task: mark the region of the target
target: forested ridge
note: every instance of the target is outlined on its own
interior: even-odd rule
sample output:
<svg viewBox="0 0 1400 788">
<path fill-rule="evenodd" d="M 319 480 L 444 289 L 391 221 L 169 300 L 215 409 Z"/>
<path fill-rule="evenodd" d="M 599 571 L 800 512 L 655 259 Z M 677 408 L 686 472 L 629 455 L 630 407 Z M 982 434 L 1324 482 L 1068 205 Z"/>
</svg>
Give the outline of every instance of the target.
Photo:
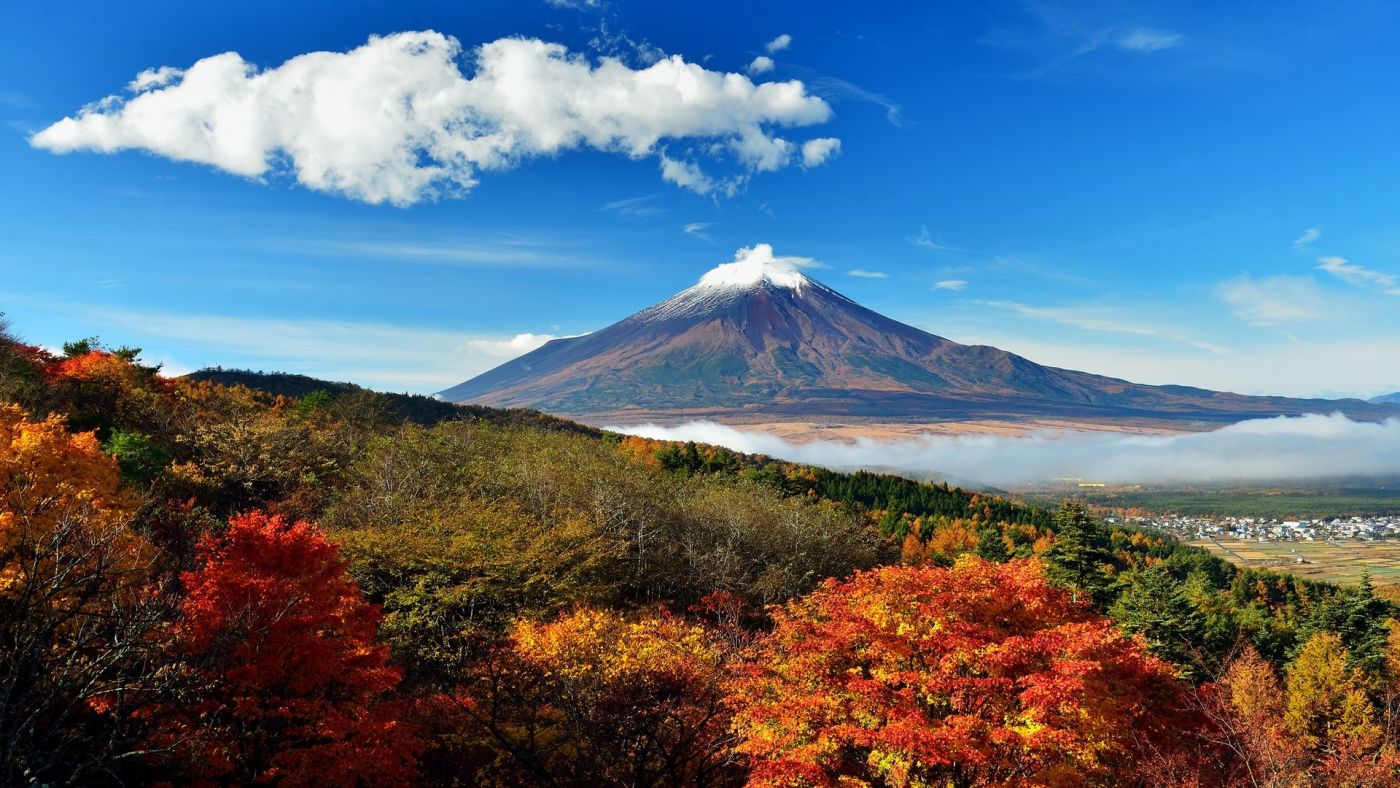
<svg viewBox="0 0 1400 788">
<path fill-rule="evenodd" d="M 708 447 L 609 434 L 529 411 L 471 408 L 298 377 L 216 371 L 173 379 L 141 361 L 140 350 L 81 339 L 52 354 L 0 331 L 0 784 L 559 785 L 1380 785 L 1400 780 L 1400 637 L 1386 593 L 1239 569 L 1157 532 L 1106 526 L 1072 501 L 1056 509 L 881 474 L 836 472 Z"/>
</svg>

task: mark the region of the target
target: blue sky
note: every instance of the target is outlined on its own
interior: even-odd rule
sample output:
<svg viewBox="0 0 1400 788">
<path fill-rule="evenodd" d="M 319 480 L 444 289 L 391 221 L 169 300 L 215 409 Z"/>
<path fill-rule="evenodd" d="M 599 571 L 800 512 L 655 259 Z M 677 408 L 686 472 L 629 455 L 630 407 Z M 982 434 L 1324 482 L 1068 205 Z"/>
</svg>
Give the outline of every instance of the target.
<svg viewBox="0 0 1400 788">
<path fill-rule="evenodd" d="M 1125 3 L 987 2 L 886 7 L 841 3 L 341 3 L 7 4 L 0 17 L 0 306 L 29 340 L 50 346 L 89 334 L 141 347 L 175 373 L 211 364 L 291 371 L 425 393 L 452 385 L 550 337 L 591 331 L 666 297 L 755 242 L 821 263 L 809 273 L 874 309 L 954 340 L 994 344 L 1042 362 L 1153 382 L 1297 395 L 1371 395 L 1400 388 L 1400 107 L 1395 100 L 1400 11 L 1388 3 Z M 672 103 L 679 84 L 695 101 Z M 313 91 L 321 111 L 297 102 Z"/>
</svg>

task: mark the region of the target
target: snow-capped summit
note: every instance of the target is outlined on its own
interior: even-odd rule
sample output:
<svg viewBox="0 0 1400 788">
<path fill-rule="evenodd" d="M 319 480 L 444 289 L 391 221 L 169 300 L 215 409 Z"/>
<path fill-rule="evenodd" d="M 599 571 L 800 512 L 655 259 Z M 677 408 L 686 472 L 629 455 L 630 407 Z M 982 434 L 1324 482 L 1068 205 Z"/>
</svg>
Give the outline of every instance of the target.
<svg viewBox="0 0 1400 788">
<path fill-rule="evenodd" d="M 775 256 L 771 244 L 759 243 L 738 250 L 734 261 L 719 265 L 704 274 L 695 285 L 658 304 L 635 315 L 631 320 L 656 321 L 714 313 L 746 298 L 756 291 L 768 288 L 800 297 L 814 289 L 835 295 L 834 291 L 808 278 L 798 269 L 815 265 L 809 258 Z"/>
<path fill-rule="evenodd" d="M 751 247 L 745 247 L 738 250 L 735 261 L 719 265 L 703 275 L 696 286 L 704 288 L 723 289 L 746 288 L 765 283 L 799 290 L 809 281 L 797 268 L 804 264 L 811 264 L 806 258 L 776 257 L 771 244 L 759 243 Z"/>
</svg>

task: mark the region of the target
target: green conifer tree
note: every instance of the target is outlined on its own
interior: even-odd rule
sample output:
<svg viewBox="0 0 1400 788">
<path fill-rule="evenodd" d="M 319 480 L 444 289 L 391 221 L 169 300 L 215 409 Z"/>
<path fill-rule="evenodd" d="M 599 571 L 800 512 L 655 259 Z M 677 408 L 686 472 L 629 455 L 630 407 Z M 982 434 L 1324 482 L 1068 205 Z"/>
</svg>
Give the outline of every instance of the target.
<svg viewBox="0 0 1400 788">
<path fill-rule="evenodd" d="M 1370 679 L 1379 681 L 1385 668 L 1388 631 L 1387 621 L 1391 618 L 1392 608 L 1386 601 L 1375 596 L 1369 572 L 1364 569 L 1358 587 L 1343 590 L 1320 603 L 1299 629 L 1297 639 L 1297 649 L 1319 631 L 1337 634 L 1348 653 L 1348 666 L 1359 670 Z"/>
<path fill-rule="evenodd" d="M 1200 653 L 1204 641 L 1205 629 L 1203 617 L 1187 597 L 1184 586 L 1163 567 L 1159 565 L 1132 574 L 1124 590 L 1110 610 L 1111 617 L 1128 633 L 1142 635 L 1152 653 L 1180 667 L 1184 676 L 1195 678 L 1201 674 Z"/>
<path fill-rule="evenodd" d="M 994 524 L 988 523 L 981 526 L 977 532 L 977 539 L 976 554 L 984 560 L 997 563 L 1003 563 L 1010 559 L 1011 555 L 1006 545 L 1001 529 Z"/>
<path fill-rule="evenodd" d="M 1044 555 L 1048 577 L 1054 583 L 1069 588 L 1076 599 L 1084 599 L 1099 608 L 1105 607 L 1109 597 L 1110 579 L 1104 568 L 1112 559 L 1107 547 L 1108 538 L 1102 527 L 1091 517 L 1083 503 L 1066 500 L 1054 516 L 1054 543 Z"/>
</svg>

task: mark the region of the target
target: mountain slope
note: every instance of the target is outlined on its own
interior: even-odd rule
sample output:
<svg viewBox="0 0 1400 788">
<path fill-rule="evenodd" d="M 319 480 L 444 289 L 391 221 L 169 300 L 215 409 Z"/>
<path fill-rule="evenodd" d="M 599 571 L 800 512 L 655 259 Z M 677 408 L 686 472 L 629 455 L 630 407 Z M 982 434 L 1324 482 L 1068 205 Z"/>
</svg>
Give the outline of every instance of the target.
<svg viewBox="0 0 1400 788">
<path fill-rule="evenodd" d="M 1400 404 L 1400 391 L 1388 394 L 1379 396 L 1372 398 L 1368 401 L 1373 404 Z"/>
<path fill-rule="evenodd" d="M 762 244 L 706 274 L 694 287 L 592 334 L 558 340 L 439 394 L 447 401 L 536 408 L 592 421 L 739 415 L 780 419 L 851 418 L 910 423 L 982 418 L 1160 418 L 1229 421 L 1252 416 L 1341 410 L 1369 417 L 1380 410 L 1358 400 L 1331 401 L 1242 396 L 1180 386 L 1147 386 L 1091 374 L 1043 366 L 994 347 L 963 345 L 879 315 L 774 259 L 769 248 Z"/>
</svg>

